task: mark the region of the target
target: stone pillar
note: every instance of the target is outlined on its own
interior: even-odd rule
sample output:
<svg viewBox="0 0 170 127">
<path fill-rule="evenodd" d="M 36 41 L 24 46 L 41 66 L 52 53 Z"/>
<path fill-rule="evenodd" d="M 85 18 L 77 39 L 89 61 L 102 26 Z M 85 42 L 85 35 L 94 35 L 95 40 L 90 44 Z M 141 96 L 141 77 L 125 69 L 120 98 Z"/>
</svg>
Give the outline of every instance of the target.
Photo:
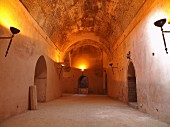
<svg viewBox="0 0 170 127">
<path fill-rule="evenodd" d="M 37 90 L 35 84 L 34 86 L 30 86 L 29 89 L 29 93 L 30 103 L 29 101 L 30 105 L 30 110 L 36 110 L 37 108 Z"/>
</svg>

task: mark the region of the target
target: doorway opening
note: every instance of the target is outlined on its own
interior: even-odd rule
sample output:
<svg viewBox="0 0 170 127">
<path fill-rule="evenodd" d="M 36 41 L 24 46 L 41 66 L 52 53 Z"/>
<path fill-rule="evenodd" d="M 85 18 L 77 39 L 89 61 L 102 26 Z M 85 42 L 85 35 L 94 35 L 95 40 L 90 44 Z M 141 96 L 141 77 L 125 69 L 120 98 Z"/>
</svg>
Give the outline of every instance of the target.
<svg viewBox="0 0 170 127">
<path fill-rule="evenodd" d="M 47 79 L 47 67 L 46 62 L 44 56 L 40 56 L 36 64 L 35 72 L 34 81 L 34 85 L 36 85 L 37 93 L 37 101 L 40 102 L 45 102 L 46 100 L 46 95 Z"/>
<path fill-rule="evenodd" d="M 81 76 L 80 76 L 78 80 L 78 84 L 79 94 L 88 94 L 88 92 L 89 82 L 88 77 L 87 77 L 83 75 Z"/>
<path fill-rule="evenodd" d="M 104 74 L 103 78 L 104 82 L 104 94 L 107 95 L 108 93 L 108 87 L 107 78 L 107 74 L 106 70 L 104 70 Z"/>
<path fill-rule="evenodd" d="M 127 76 L 128 80 L 128 101 L 130 105 L 131 105 L 131 104 L 137 108 L 136 105 L 137 107 L 137 94 L 136 83 L 136 79 L 135 70 L 134 66 L 132 62 L 130 62 L 128 68 L 128 78 Z"/>
</svg>

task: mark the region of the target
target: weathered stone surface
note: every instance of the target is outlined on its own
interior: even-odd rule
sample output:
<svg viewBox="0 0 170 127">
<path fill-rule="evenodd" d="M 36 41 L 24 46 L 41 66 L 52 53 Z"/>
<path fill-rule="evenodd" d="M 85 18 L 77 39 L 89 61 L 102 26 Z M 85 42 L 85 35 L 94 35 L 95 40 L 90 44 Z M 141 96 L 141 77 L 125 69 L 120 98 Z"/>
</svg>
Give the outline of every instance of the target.
<svg viewBox="0 0 170 127">
<path fill-rule="evenodd" d="M 137 13 L 141 6 L 144 4 L 145 0 L 20 0 L 30 13 L 37 22 L 56 45 L 60 48 L 65 42 L 69 43 L 68 36 L 70 36 L 74 33 L 94 32 L 95 34 L 99 36 L 101 40 L 106 39 L 104 40 L 108 40 L 103 44 L 112 46 L 114 43 L 123 32 Z"/>
</svg>

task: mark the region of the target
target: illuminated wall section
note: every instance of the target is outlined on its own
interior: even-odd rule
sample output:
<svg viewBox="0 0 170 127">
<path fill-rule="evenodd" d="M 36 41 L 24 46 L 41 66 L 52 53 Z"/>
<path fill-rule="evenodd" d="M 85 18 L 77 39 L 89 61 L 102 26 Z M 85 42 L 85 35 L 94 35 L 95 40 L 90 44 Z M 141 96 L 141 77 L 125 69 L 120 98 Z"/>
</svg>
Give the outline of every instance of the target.
<svg viewBox="0 0 170 127">
<path fill-rule="evenodd" d="M 165 50 L 164 43 L 162 35 L 161 28 L 155 26 L 154 23 L 156 21 L 165 18 L 168 20 L 163 27 L 164 31 L 170 31 L 170 25 L 168 22 L 170 15 L 170 0 L 148 0 L 138 13 L 124 33 L 119 39 L 113 49 L 114 59 L 113 64 L 118 66 L 118 70 L 114 69 L 114 75 L 108 72 L 108 93 L 110 97 L 116 98 L 124 102 L 128 103 L 128 72 L 127 74 L 129 62 L 132 62 L 134 66 L 135 70 L 136 79 L 137 97 L 137 102 L 139 110 L 150 114 L 155 117 L 167 122 L 170 123 L 170 107 L 169 109 L 170 101 L 169 95 L 170 85 L 170 33 L 164 33 L 167 46 L 168 50 L 168 55 Z M 130 50 L 131 54 L 130 60 L 126 58 L 127 54 Z"/>
<path fill-rule="evenodd" d="M 6 3 L 1 0 L 0 3 L 0 25 L 1 25 L 6 28 L 9 29 L 10 27 L 11 26 L 19 28 L 19 24 L 14 14 L 13 15 L 13 10 L 11 9 L 9 4 Z"/>
<path fill-rule="evenodd" d="M 48 56 L 57 62 L 60 61 L 60 52 L 49 38 L 40 27 L 37 23 L 27 11 L 23 5 L 18 1 L 9 1 L 9 3 L 8 4 L 8 0 L 4 2 L 5 1 L 1 0 L 0 3 L 0 26 L 2 31 L 4 28 L 4 31 L 0 33 L 0 34 L 3 34 L 3 36 L 9 36 L 9 34 L 4 32 L 9 32 L 11 35 L 9 28 L 12 26 L 17 28 L 20 29 L 20 33 L 14 38 L 19 38 L 23 41 L 17 41 L 19 45 L 23 45 L 24 47 L 23 49 L 22 47 L 23 51 L 26 45 L 32 47 L 33 45 L 35 46 L 40 44 L 39 39 L 39 38 L 43 38 L 44 40 L 40 42 L 42 42 L 41 46 L 39 46 L 38 50 L 44 50 Z M 31 33 L 38 32 L 35 34 L 30 34 L 31 31 Z M 28 38 L 29 40 L 29 41 L 27 40 Z M 37 42 L 36 43 L 36 44 L 33 43 Z M 0 41 L 2 41 L 1 39 Z M 14 7 L 11 7 L 12 6 Z M 23 42 L 24 41 L 26 42 Z"/>
<path fill-rule="evenodd" d="M 56 70 L 55 66 L 55 62 L 60 60 L 60 53 L 44 32 L 28 12 L 19 0 L 0 0 L 0 37 L 6 37 L 11 36 L 11 33 L 9 27 L 12 26 L 20 29 L 20 33 L 14 36 L 9 52 L 7 57 L 5 57 L 5 52 L 7 48 L 9 43 L 9 39 L 0 39 L 0 82 L 1 80 L 0 87 L 0 108 L 0 120 L 5 119 L 12 116 L 28 110 L 29 108 L 29 87 L 34 85 L 35 69 L 37 61 L 40 56 L 44 56 L 47 67 L 46 101 L 52 100 L 61 96 L 61 88 L 59 79 Z"/>
<path fill-rule="evenodd" d="M 68 72 L 65 73 L 67 73 L 71 76 L 69 77 L 63 77 L 62 87 L 63 93 L 75 93 L 77 92 L 72 90 L 78 89 L 78 78 L 79 80 L 80 76 L 85 75 L 87 78 L 88 76 L 89 84 L 89 94 L 103 94 L 103 55 L 102 51 L 98 48 L 97 48 L 93 46 L 88 45 L 80 47 L 71 49 L 73 50 L 69 53 L 71 64 L 72 69 Z"/>
<path fill-rule="evenodd" d="M 84 69 L 100 68 L 102 68 L 102 53 L 99 49 L 92 46 L 86 45 L 88 46 L 83 46 L 74 50 L 73 51 L 71 55 L 71 66 L 75 68 Z"/>
<path fill-rule="evenodd" d="M 148 44 L 150 48 L 150 52 L 153 52 L 158 54 L 162 54 L 166 53 L 164 45 L 164 43 L 162 35 L 161 29 L 160 27 L 156 27 L 154 24 L 155 21 L 166 18 L 167 20 L 167 21 L 163 27 L 163 30 L 166 31 L 170 31 L 170 23 L 169 25 L 170 19 L 170 6 L 169 2 L 165 1 L 164 2 L 163 6 L 156 6 L 156 8 L 154 8 L 152 12 L 147 16 L 148 20 L 146 27 L 146 29 L 147 27 L 146 32 L 149 34 L 147 35 L 149 40 L 150 40 L 150 43 Z M 170 54 L 170 44 L 167 42 L 170 42 L 170 33 L 164 33 L 167 46 L 167 47 L 169 51 Z M 162 58 L 164 56 L 160 57 Z"/>
</svg>

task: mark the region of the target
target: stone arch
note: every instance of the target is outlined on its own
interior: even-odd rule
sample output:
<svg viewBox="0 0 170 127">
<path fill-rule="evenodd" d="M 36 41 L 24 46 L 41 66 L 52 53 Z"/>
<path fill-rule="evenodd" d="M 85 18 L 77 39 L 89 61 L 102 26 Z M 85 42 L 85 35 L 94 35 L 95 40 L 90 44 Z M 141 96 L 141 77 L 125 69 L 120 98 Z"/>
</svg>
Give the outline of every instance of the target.
<svg viewBox="0 0 170 127">
<path fill-rule="evenodd" d="M 132 62 L 130 62 L 128 66 L 128 74 L 127 78 L 128 82 L 128 102 L 137 102 L 137 92 L 136 83 L 136 79 L 135 68 Z"/>
<path fill-rule="evenodd" d="M 87 77 L 83 75 L 79 77 L 78 82 L 78 88 L 88 88 L 89 86 L 89 84 L 88 77 Z"/>
<path fill-rule="evenodd" d="M 63 61 L 65 59 L 69 52 L 73 49 L 80 48 L 78 47 L 89 45 L 93 46 L 99 49 L 99 50 L 103 50 L 107 55 L 110 62 L 112 60 L 112 56 L 111 53 L 107 47 L 102 43 L 97 42 L 93 40 L 92 40 L 87 39 L 83 40 L 76 42 L 68 47 L 67 46 L 67 50 L 66 48 L 63 54 Z"/>
<path fill-rule="evenodd" d="M 89 82 L 88 77 L 87 76 L 81 75 L 78 80 L 78 84 L 79 94 L 88 94 Z"/>
<path fill-rule="evenodd" d="M 47 80 L 47 68 L 46 61 L 44 57 L 45 56 L 40 56 L 38 60 L 37 61 L 35 69 L 34 82 L 35 87 L 36 85 L 37 91 L 37 101 L 40 102 L 45 102 L 46 100 L 46 96 Z"/>
</svg>

